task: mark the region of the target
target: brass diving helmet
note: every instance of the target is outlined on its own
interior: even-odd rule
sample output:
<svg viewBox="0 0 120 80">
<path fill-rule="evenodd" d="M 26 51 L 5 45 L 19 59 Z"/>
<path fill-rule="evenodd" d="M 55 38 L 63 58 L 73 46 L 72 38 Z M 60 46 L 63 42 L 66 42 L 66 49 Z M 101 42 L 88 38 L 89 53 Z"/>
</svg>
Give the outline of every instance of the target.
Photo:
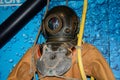
<svg viewBox="0 0 120 80">
<path fill-rule="evenodd" d="M 79 20 L 75 12 L 70 8 L 66 6 L 57 6 L 48 11 L 44 20 L 43 21 L 43 33 L 46 38 L 47 42 L 42 45 L 42 54 L 41 58 L 37 60 L 37 68 L 43 76 L 58 76 L 62 75 L 67 72 L 70 68 L 72 63 L 72 61 L 71 57 L 70 57 L 72 53 L 70 49 L 76 45 L 77 41 L 77 34 L 79 29 L 78 28 L 78 24 Z"/>
<path fill-rule="evenodd" d="M 77 34 L 79 29 L 77 28 L 79 28 L 78 23 L 79 23 L 79 19 L 75 12 L 70 7 L 64 6 L 57 6 L 53 8 L 49 11 L 48 12 L 46 15 L 45 19 L 44 20 L 44 28 L 43 26 L 44 30 L 44 35 L 47 39 L 48 42 L 57 42 L 55 41 L 59 42 L 57 41 L 62 42 L 66 42 L 73 41 L 77 39 Z"/>
</svg>

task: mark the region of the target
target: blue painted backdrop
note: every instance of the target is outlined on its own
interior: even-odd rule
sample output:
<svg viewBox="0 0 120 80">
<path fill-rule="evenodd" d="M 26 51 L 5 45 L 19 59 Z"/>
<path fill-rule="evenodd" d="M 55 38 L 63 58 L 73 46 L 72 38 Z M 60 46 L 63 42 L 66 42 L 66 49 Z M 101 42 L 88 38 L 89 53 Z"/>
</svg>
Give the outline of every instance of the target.
<svg viewBox="0 0 120 80">
<path fill-rule="evenodd" d="M 92 44 L 98 48 L 101 52 L 105 58 L 108 62 L 116 78 L 116 80 L 120 80 L 120 0 L 88 0 L 88 8 L 86 22 L 85 24 L 84 41 L 88 43 Z M 45 8 L 35 16 L 28 24 L 11 39 L 4 47 L 0 49 L 0 80 L 6 80 L 10 72 L 28 49 L 32 46 L 35 39 L 36 35 L 45 11 Z M 16 0 L 0 0 L 0 24 L 12 14 L 19 6 L 20 5 L 14 5 L 8 6 L 5 1 L 11 1 L 11 2 L 13 5 L 15 1 Z M 78 15 L 80 18 L 81 16 L 83 4 L 83 0 L 68 0 L 68 6 L 74 9 Z M 52 0 L 50 3 L 49 9 L 53 7 L 53 6 L 62 5 L 66 5 L 66 1 L 64 0 Z M 39 41 L 39 43 L 40 43 L 44 42 L 44 38 L 41 34 Z M 19 0 L 19 3 L 16 2 L 17 4 L 21 4 L 25 2 L 25 0 Z M 12 1 L 13 1 L 14 1 L 13 4 Z"/>
</svg>

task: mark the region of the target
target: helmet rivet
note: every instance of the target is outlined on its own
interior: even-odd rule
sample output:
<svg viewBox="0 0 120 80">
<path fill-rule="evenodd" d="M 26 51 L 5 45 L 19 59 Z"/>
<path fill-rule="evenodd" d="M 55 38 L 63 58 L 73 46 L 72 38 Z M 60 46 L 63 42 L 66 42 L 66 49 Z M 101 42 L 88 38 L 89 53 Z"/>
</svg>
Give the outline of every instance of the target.
<svg viewBox="0 0 120 80">
<path fill-rule="evenodd" d="M 66 33 L 69 33 L 70 31 L 69 27 L 68 29 L 67 27 L 65 30 Z"/>
</svg>

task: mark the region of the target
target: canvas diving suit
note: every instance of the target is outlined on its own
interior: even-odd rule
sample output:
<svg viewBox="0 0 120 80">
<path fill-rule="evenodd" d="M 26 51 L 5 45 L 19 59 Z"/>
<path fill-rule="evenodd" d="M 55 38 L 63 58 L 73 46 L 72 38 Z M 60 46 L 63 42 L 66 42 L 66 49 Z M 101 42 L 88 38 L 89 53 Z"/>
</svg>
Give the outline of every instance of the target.
<svg viewBox="0 0 120 80">
<path fill-rule="evenodd" d="M 40 44 L 35 45 L 35 47 L 30 48 L 21 59 L 19 62 L 12 71 L 8 77 L 8 80 L 31 80 L 33 77 L 36 72 L 39 76 L 39 79 L 42 80 L 82 80 L 78 65 L 77 56 L 77 48 L 79 48 L 80 47 L 76 46 L 77 40 L 77 35 L 79 27 L 78 28 L 79 20 L 75 12 L 70 8 L 66 6 L 58 6 L 53 8 L 52 8 L 47 14 L 44 21 L 43 22 L 43 34 L 47 40 L 46 43 Z M 115 80 L 114 76 L 108 64 L 102 55 L 98 50 L 97 48 L 90 44 L 86 43 L 82 43 L 81 49 L 82 53 L 82 59 L 84 70 L 86 74 L 86 76 L 92 76 L 97 80 Z M 34 60 L 34 63 L 31 65 L 31 58 L 35 59 Z M 32 65 L 32 70 L 31 72 L 31 67 Z M 31 55 L 34 54 L 34 56 Z"/>
</svg>

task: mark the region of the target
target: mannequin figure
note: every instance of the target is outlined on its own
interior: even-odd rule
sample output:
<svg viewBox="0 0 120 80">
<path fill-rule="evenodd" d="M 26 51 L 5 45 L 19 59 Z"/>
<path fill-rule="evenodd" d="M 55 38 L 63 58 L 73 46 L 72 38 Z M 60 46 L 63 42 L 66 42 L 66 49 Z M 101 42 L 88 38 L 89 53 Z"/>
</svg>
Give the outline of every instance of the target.
<svg viewBox="0 0 120 80">
<path fill-rule="evenodd" d="M 43 21 L 42 32 L 45 38 L 46 38 L 46 42 L 42 44 L 38 44 L 34 47 L 28 50 L 19 62 L 15 67 L 8 77 L 8 80 L 31 80 L 33 77 L 36 72 L 39 76 L 40 80 L 82 80 L 78 65 L 77 57 L 77 53 L 76 50 L 78 47 L 76 46 L 77 42 L 77 35 L 79 31 L 79 20 L 75 12 L 70 8 L 66 6 L 57 6 L 48 11 Z M 114 76 L 108 64 L 102 55 L 93 45 L 86 43 L 82 43 L 81 52 L 82 50 L 82 60 L 84 69 L 86 76 L 92 76 L 97 80 L 115 80 Z M 31 62 L 31 57 L 33 60 L 33 62 Z M 32 67 L 32 71 L 30 71 L 31 69 Z"/>
</svg>

